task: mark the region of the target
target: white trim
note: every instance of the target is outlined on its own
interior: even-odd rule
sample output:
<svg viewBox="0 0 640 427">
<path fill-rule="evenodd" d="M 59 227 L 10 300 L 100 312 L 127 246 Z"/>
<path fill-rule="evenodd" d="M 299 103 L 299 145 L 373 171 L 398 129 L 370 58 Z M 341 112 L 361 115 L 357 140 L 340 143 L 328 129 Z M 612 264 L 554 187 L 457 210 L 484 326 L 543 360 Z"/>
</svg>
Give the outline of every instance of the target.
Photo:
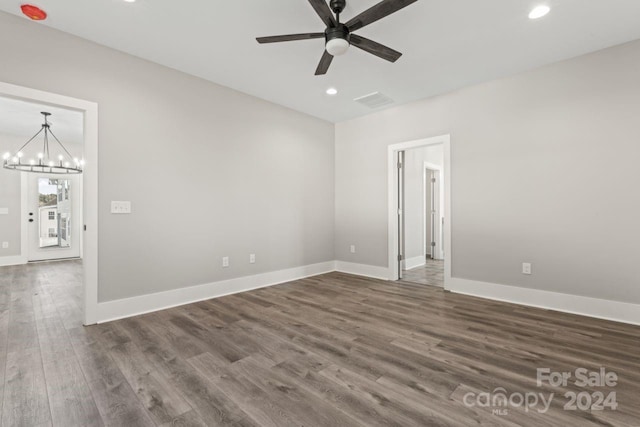
<svg viewBox="0 0 640 427">
<path fill-rule="evenodd" d="M 98 270 L 98 114 L 98 107 L 96 103 L 6 83 L 0 81 L 0 96 L 8 97 L 82 111 L 84 115 L 84 159 L 86 164 L 83 179 L 83 222 L 87 227 L 87 231 L 83 235 L 84 300 L 84 325 L 95 324 L 97 320 Z M 27 245 L 25 236 L 21 235 L 21 255 L 26 259 Z M 27 207 L 22 205 L 22 211 L 26 212 Z"/>
<path fill-rule="evenodd" d="M 636 325 L 640 325 L 640 304 L 634 304 L 567 294 L 549 291 L 490 283 L 458 278 L 453 278 L 450 282 L 449 290 L 453 292 L 487 299 L 508 302 L 528 306 L 614 321 Z"/>
<path fill-rule="evenodd" d="M 23 259 L 26 264 L 28 261 L 28 230 L 25 224 L 29 207 L 27 197 L 23 196 L 28 193 L 28 178 L 26 173 L 21 173 L 21 211 L 20 218 L 21 246 L 21 250 L 20 255 Z"/>
<path fill-rule="evenodd" d="M 335 271 L 351 274 L 367 277 L 384 280 L 388 280 L 389 278 L 388 268 L 384 267 L 353 263 L 349 262 L 341 261 L 335 261 Z"/>
<path fill-rule="evenodd" d="M 424 266 L 426 263 L 426 254 L 423 256 L 419 256 L 408 259 L 405 260 L 405 270 L 410 270 L 417 267 Z"/>
<path fill-rule="evenodd" d="M 444 252 L 445 256 L 444 289 L 449 289 L 448 285 L 451 280 L 451 169 L 450 142 L 450 134 L 435 137 L 395 144 L 388 146 L 388 260 L 387 279 L 394 281 L 398 279 L 398 220 L 396 208 L 397 194 L 397 182 L 396 165 L 398 152 L 431 145 L 443 144 L 444 158 L 444 183 L 445 188 L 444 203 L 445 231 Z"/>
<path fill-rule="evenodd" d="M 14 256 L 8 256 L 0 257 L 0 267 L 10 266 L 17 265 L 22 265 L 27 263 L 27 259 L 21 255 L 18 255 Z"/>
<path fill-rule="evenodd" d="M 143 314 L 201 301 L 279 284 L 308 277 L 331 272 L 335 270 L 335 261 L 327 262 L 243 277 L 156 293 L 129 298 L 99 303 L 97 321 L 101 323 Z"/>
</svg>

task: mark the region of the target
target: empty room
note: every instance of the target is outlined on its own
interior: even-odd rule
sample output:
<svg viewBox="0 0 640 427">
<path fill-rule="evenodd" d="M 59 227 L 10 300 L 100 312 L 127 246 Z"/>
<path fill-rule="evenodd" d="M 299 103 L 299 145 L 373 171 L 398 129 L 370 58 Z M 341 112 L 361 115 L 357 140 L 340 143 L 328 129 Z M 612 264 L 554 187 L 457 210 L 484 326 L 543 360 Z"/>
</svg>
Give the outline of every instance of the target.
<svg viewBox="0 0 640 427">
<path fill-rule="evenodd" d="M 640 2 L 633 0 L 309 0 L 296 1 L 0 0 L 0 427 L 173 426 L 357 426 L 640 427 L 640 191 Z"/>
</svg>

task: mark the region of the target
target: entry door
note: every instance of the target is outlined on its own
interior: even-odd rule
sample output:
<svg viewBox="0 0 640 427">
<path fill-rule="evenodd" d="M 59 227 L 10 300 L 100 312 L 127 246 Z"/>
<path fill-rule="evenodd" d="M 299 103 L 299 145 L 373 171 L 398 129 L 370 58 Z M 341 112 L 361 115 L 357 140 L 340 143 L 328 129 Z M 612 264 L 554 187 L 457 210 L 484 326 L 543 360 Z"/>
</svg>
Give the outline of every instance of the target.
<svg viewBox="0 0 640 427">
<path fill-rule="evenodd" d="M 28 261 L 38 261 L 80 257 L 80 198 L 81 192 L 79 175 L 58 175 L 36 174 L 29 173 L 28 178 L 27 205 L 28 207 L 25 220 L 28 228 Z"/>
</svg>

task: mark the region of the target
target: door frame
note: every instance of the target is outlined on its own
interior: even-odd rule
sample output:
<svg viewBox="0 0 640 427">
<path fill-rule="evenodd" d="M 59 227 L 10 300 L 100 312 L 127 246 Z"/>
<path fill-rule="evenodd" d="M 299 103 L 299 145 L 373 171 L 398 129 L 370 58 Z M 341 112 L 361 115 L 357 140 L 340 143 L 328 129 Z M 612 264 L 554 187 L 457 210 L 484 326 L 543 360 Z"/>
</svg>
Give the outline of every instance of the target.
<svg viewBox="0 0 640 427">
<path fill-rule="evenodd" d="M 84 292 L 83 303 L 83 325 L 97 324 L 98 292 L 98 103 L 79 99 L 16 85 L 0 82 L 0 96 L 8 97 L 25 101 L 77 110 L 84 113 L 84 153 L 85 167 L 82 180 L 82 214 L 81 231 L 82 235 L 81 244 L 83 260 L 83 285 Z M 27 230 L 25 226 L 21 226 L 21 253 L 20 258 L 23 264 L 27 262 Z M 22 197 L 20 221 L 23 221 L 28 211 L 26 204 L 26 197 Z M 21 179 L 22 189 L 26 188 L 27 177 L 23 171 Z M 82 230 L 83 224 L 86 229 Z"/>
<path fill-rule="evenodd" d="M 421 147 L 437 145 L 443 145 L 444 157 L 444 169 L 443 173 L 444 185 L 444 206 L 440 206 L 444 211 L 445 224 L 444 241 L 445 270 L 444 275 L 444 289 L 448 291 L 451 281 L 452 251 L 451 240 L 451 161 L 450 135 L 447 134 L 423 139 L 388 145 L 388 252 L 389 280 L 396 281 L 399 277 L 398 247 L 399 243 L 399 224 L 397 208 L 398 202 L 398 170 L 397 166 L 398 152 Z"/>
<path fill-rule="evenodd" d="M 430 202 L 426 198 L 426 191 L 427 185 L 431 185 L 431 183 L 427 181 L 427 169 L 438 173 L 438 179 L 437 183 L 439 188 L 441 184 L 441 180 L 443 180 L 443 166 L 438 165 L 425 161 L 423 167 L 423 195 L 424 199 L 423 208 L 423 223 L 426 228 L 428 214 L 427 213 Z M 442 241 L 443 240 L 442 233 L 442 225 L 440 220 L 442 211 L 441 200 L 444 196 L 438 187 L 437 196 L 437 208 L 438 220 L 434 232 L 438 232 L 434 241 L 436 242 L 437 255 L 434 259 L 434 254 L 432 254 L 432 259 L 440 260 L 444 257 Z M 423 254 L 426 260 L 427 250 L 427 244 L 430 243 L 426 241 L 426 229 L 423 238 Z"/>
</svg>

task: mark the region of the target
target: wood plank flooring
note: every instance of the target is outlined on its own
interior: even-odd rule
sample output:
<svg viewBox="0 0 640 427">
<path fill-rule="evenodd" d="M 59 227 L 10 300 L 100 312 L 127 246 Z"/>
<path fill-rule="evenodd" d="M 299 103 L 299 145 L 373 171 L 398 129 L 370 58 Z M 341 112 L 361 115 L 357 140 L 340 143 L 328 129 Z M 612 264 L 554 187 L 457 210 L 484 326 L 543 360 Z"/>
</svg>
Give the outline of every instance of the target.
<svg viewBox="0 0 640 427">
<path fill-rule="evenodd" d="M 498 426 L 640 426 L 640 328 L 632 326 L 446 293 L 439 288 L 403 282 L 393 283 L 333 273 L 92 327 L 80 326 L 80 262 L 59 262 L 0 268 L 0 394 L 2 426 Z M 602 367 L 619 374 L 618 386 L 599 391 L 617 391 L 617 411 L 563 411 L 565 391 L 598 391 L 594 388 L 536 386 L 536 368 L 549 368 L 554 371 L 572 371 L 580 367 L 596 370 Z M 547 414 L 509 406 L 507 415 L 494 414 L 491 407 L 465 405 L 472 393 L 492 392 L 500 386 L 510 393 L 557 393 Z"/>
<path fill-rule="evenodd" d="M 408 282 L 428 285 L 433 286 L 443 287 L 444 283 L 444 261 L 438 260 L 427 259 L 424 265 L 408 270 L 403 270 L 403 281 Z"/>
</svg>

